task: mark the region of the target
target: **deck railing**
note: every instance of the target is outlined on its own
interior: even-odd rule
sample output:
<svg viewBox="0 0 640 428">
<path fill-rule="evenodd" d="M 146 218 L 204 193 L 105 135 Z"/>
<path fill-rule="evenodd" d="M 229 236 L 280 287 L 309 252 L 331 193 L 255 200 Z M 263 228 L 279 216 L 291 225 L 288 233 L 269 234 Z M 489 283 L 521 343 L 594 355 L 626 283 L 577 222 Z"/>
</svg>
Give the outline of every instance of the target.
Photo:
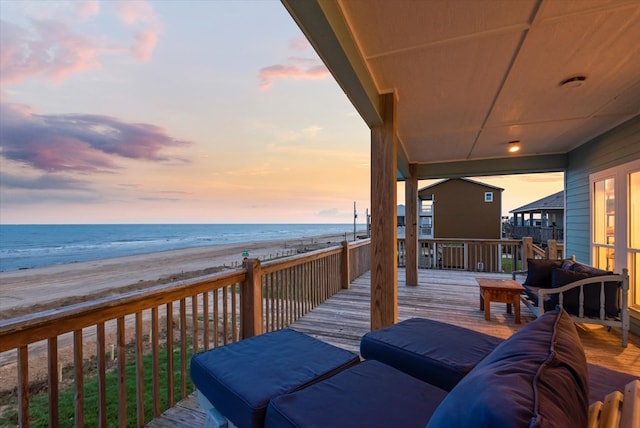
<svg viewBox="0 0 640 428">
<path fill-rule="evenodd" d="M 480 240 L 460 239 L 420 239 L 418 253 L 418 267 L 422 269 L 436 269 L 506 273 L 510 273 L 515 270 L 526 269 L 526 259 L 531 258 L 562 258 L 563 246 L 555 241 L 549 241 L 546 251 L 534 246 L 531 237 L 520 240 L 504 239 L 484 239 Z M 406 251 L 404 239 L 398 239 L 398 266 L 402 267 L 406 266 Z"/>
<path fill-rule="evenodd" d="M 0 321 L 0 359 L 15 361 L 15 372 L 17 423 L 23 427 L 29 427 L 32 392 L 45 389 L 48 420 L 43 423 L 52 427 L 68 425 L 71 420 L 75 426 L 112 426 L 140 426 L 192 392 L 187 368 L 192 353 L 213 348 L 256 334 L 284 328 L 370 269 L 370 240 L 356 242 L 266 262 L 250 259 L 242 268 L 174 283 L 161 285 Z M 451 240 L 420 240 L 421 267 L 507 272 L 519 268 L 528 253 L 520 240 Z M 404 259 L 404 240 L 398 240 L 399 263 Z M 62 401 L 73 401 L 71 414 L 65 413 Z M 72 387 L 71 399 L 65 397 L 70 382 Z"/>
<path fill-rule="evenodd" d="M 541 244 L 550 241 L 548 240 L 564 241 L 564 230 L 560 228 L 554 227 L 526 226 L 513 226 L 511 230 L 511 236 L 515 239 L 520 239 L 524 237 L 531 237 L 535 243 Z"/>
<path fill-rule="evenodd" d="M 111 426 L 117 423 L 120 427 L 141 426 L 193 391 L 187 374 L 191 354 L 226 344 L 263 331 L 271 331 L 285 327 L 343 288 L 348 288 L 350 281 L 370 269 L 370 240 L 365 240 L 263 263 L 249 259 L 241 269 L 139 290 L 0 321 L 0 357 L 14 359 L 15 367 L 17 424 L 27 428 L 32 421 L 30 413 L 32 391 L 47 390 L 48 420 L 39 422 L 50 427 L 67 426 L 72 419 L 74 426 Z M 72 414 L 61 414 L 61 395 L 70 381 L 73 389 L 70 401 L 74 402 Z M 38 365 L 43 367 L 42 372 L 35 372 Z"/>
</svg>

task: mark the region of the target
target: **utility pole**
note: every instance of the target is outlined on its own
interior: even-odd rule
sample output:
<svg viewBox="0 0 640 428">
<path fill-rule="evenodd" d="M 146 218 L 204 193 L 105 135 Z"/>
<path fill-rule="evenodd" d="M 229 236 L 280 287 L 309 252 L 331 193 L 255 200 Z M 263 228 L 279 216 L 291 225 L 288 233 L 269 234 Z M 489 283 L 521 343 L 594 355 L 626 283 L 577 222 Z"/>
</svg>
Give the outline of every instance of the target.
<svg viewBox="0 0 640 428">
<path fill-rule="evenodd" d="M 355 242 L 356 238 L 356 224 L 357 214 L 356 207 L 356 203 L 354 200 L 354 238 L 353 238 Z"/>
<path fill-rule="evenodd" d="M 370 232 L 370 216 L 368 207 L 366 210 L 366 222 L 367 238 L 369 238 L 371 237 Z"/>
</svg>

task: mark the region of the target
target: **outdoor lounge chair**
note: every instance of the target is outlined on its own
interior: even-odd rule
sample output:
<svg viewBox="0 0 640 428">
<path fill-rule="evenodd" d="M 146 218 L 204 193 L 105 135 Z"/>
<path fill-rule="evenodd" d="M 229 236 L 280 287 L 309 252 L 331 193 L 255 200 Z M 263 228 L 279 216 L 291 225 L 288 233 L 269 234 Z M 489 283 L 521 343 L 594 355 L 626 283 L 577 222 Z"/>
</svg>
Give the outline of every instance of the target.
<svg viewBox="0 0 640 428">
<path fill-rule="evenodd" d="M 221 347 L 202 352 L 192 357 L 190 366 L 191 378 L 198 391 L 199 400 L 204 410 L 208 413 L 207 420 L 208 427 L 226 427 L 229 421 L 239 427 L 262 427 L 265 413 L 269 400 L 277 396 L 301 389 L 341 371 L 359 362 L 360 358 L 355 354 L 290 329 L 285 329 L 249 338 Z"/>
</svg>

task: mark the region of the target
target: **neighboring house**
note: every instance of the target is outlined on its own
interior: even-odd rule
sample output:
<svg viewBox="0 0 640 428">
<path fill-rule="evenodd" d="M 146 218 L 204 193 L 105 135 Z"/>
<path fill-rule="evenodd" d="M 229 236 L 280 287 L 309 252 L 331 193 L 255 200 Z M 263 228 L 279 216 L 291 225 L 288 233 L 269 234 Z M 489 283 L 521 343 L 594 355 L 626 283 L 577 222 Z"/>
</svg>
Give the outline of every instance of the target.
<svg viewBox="0 0 640 428">
<path fill-rule="evenodd" d="M 519 239 L 526 236 L 532 237 L 534 242 L 539 244 L 543 244 L 552 239 L 559 241 L 564 241 L 564 190 L 551 195 L 510 211 L 513 215 L 513 220 L 511 237 L 515 239 Z"/>
<path fill-rule="evenodd" d="M 501 239 L 501 223 L 502 193 L 504 189 L 464 178 L 446 179 L 418 190 L 418 210 L 419 238 Z"/>
</svg>

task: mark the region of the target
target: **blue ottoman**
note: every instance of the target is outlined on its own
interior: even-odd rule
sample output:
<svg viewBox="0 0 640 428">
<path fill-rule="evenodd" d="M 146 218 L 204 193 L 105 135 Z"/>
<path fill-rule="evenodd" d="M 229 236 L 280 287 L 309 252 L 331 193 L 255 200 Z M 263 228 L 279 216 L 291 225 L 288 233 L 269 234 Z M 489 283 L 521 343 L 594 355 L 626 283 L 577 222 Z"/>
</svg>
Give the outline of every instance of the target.
<svg viewBox="0 0 640 428">
<path fill-rule="evenodd" d="M 271 400 L 266 413 L 265 428 L 310 427 L 350 428 L 357 427 L 381 427 L 424 428 L 439 405 L 446 396 L 447 392 L 408 375 L 394 368 L 373 360 L 369 360 L 347 369 L 325 380 L 293 393 L 280 396 Z"/>
<path fill-rule="evenodd" d="M 412 318 L 388 327 L 373 331 L 364 335 L 361 341 L 360 349 L 362 358 L 377 360 L 440 388 L 449 391 L 486 356 L 501 343 L 502 339 L 460 327 L 428 319 Z"/>
<path fill-rule="evenodd" d="M 192 380 L 199 392 L 216 410 L 204 409 L 209 412 L 208 426 L 224 426 L 227 419 L 237 427 L 262 427 L 267 405 L 272 398 L 301 389 L 313 383 L 331 376 L 359 362 L 359 357 L 353 353 L 328 344 L 302 333 L 289 329 L 285 329 L 250 338 L 194 355 L 191 360 L 190 371 Z"/>
</svg>

